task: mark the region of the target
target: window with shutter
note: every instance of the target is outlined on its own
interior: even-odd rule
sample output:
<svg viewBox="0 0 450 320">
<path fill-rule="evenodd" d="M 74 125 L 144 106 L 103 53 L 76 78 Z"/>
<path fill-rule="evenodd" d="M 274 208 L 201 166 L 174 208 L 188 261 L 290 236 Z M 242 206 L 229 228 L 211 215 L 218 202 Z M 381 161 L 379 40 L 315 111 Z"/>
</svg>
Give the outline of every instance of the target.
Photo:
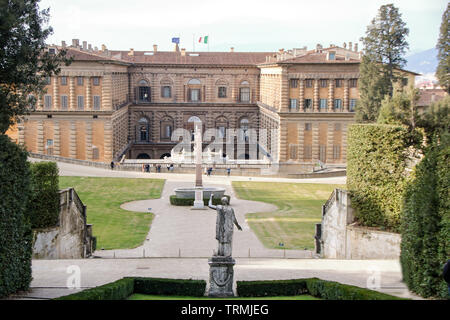
<svg viewBox="0 0 450 320">
<path fill-rule="evenodd" d="M 78 96 L 77 99 L 77 106 L 79 110 L 83 110 L 84 108 L 84 96 Z"/>
<path fill-rule="evenodd" d="M 96 95 L 94 95 L 93 98 L 93 109 L 96 110 L 100 110 L 100 96 Z"/>
<path fill-rule="evenodd" d="M 67 110 L 68 108 L 68 96 L 66 95 L 61 95 L 61 109 Z"/>
</svg>

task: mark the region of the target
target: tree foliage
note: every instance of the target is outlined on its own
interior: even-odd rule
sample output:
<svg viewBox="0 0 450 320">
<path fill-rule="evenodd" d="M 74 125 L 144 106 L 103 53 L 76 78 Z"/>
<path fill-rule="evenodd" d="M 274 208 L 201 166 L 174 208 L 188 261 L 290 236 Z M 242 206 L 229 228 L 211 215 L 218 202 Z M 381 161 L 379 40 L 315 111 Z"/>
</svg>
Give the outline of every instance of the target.
<svg viewBox="0 0 450 320">
<path fill-rule="evenodd" d="M 44 90 L 46 77 L 59 73 L 60 69 L 59 65 L 63 62 L 68 64 L 72 61 L 65 58 L 66 52 L 62 50 L 54 54 L 50 53 L 46 48 L 45 40 L 52 32 L 52 27 L 45 27 L 49 19 L 49 9 L 40 10 L 38 4 L 40 0 L 0 0 L 0 134 L 5 133 L 8 128 L 16 122 L 18 118 L 34 108 L 36 101 L 35 95 L 43 94 Z"/>
<path fill-rule="evenodd" d="M 406 62 L 404 55 L 409 47 L 405 37 L 410 33 L 405 23 L 402 19 L 398 9 L 392 4 L 381 6 L 376 17 L 375 17 L 367 28 L 365 37 L 361 38 L 364 48 L 364 56 L 360 65 L 360 72 L 359 87 L 360 99 L 356 108 L 356 120 L 360 122 L 367 121 L 376 121 L 382 101 L 386 95 L 392 96 L 393 92 L 393 84 L 399 79 L 399 75 L 395 70 L 403 67 Z"/>
<path fill-rule="evenodd" d="M 450 48 L 449 22 L 450 16 L 450 3 L 448 3 L 445 11 L 442 17 L 442 22 L 440 28 L 440 33 L 438 41 L 436 47 L 438 51 L 438 64 L 436 72 L 436 77 L 437 77 L 442 88 L 446 90 L 450 94 L 450 58 L 449 54 Z"/>
</svg>

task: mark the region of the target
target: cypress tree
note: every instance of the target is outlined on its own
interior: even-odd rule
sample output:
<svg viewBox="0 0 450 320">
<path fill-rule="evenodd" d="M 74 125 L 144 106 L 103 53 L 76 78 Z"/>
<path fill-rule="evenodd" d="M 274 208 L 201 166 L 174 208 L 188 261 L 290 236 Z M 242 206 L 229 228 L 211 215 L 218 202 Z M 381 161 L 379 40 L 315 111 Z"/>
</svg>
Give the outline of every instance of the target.
<svg viewBox="0 0 450 320">
<path fill-rule="evenodd" d="M 449 11 L 450 7 L 450 3 L 448 3 L 447 8 L 444 13 L 442 17 L 442 22 L 440 28 L 440 35 L 436 47 L 438 51 L 438 65 L 436 71 L 436 76 L 438 79 L 441 87 L 449 93 L 450 93 L 450 58 L 449 54 L 450 46 L 449 23 L 450 15 Z"/>
</svg>

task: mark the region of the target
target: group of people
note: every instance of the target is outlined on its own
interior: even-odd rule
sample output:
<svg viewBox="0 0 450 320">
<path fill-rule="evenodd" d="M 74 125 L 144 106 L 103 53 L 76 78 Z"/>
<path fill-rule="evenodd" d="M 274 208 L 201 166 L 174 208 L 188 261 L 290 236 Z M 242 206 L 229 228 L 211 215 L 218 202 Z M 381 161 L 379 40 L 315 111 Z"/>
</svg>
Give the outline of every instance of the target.
<svg viewBox="0 0 450 320">
<path fill-rule="evenodd" d="M 211 167 L 209 167 L 205 169 L 205 173 L 207 176 L 211 176 L 211 174 L 213 170 L 213 168 Z M 231 168 L 228 167 L 226 170 L 228 176 L 230 176 L 231 172 Z"/>
<path fill-rule="evenodd" d="M 142 164 L 142 172 L 147 172 L 147 173 L 151 172 L 151 168 L 150 164 Z M 155 172 L 158 173 L 162 172 L 161 171 L 161 164 L 156 164 L 155 168 Z M 172 164 L 168 164 L 167 167 L 168 172 L 172 172 L 174 169 L 174 165 Z"/>
</svg>

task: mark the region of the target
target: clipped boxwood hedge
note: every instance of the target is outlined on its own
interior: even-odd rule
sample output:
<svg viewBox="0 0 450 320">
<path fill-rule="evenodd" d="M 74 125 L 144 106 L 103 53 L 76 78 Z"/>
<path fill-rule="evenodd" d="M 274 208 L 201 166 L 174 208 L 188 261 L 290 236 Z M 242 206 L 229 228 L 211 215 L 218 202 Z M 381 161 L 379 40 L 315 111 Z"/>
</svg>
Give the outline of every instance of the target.
<svg viewBox="0 0 450 320">
<path fill-rule="evenodd" d="M 4 297 L 19 290 L 27 290 L 32 278 L 31 266 L 32 248 L 32 235 L 26 208 L 27 203 L 30 190 L 30 172 L 27 160 L 27 153 L 23 148 L 18 146 L 14 143 L 5 135 L 0 135 L 0 179 L 1 183 L 0 192 L 0 297 Z"/>
<path fill-rule="evenodd" d="M 399 232 L 400 226 L 402 201 L 406 183 L 407 151 L 409 134 L 407 129 L 400 126 L 373 124 L 355 124 L 350 126 L 348 131 L 347 166 L 347 187 L 350 192 L 352 205 L 356 212 L 355 216 L 360 224 L 371 227 L 378 227 L 384 230 Z"/>
<path fill-rule="evenodd" d="M 326 300 L 404 300 L 404 299 L 375 291 L 354 286 L 342 284 L 337 282 L 323 280 L 316 278 L 309 278 L 305 279 L 284 280 L 266 281 L 237 281 L 237 292 L 239 296 L 244 297 L 284 296 L 308 294 Z"/>
<path fill-rule="evenodd" d="M 148 294 L 157 295 L 166 295 L 189 296 L 195 296 L 197 297 L 205 295 L 206 283 L 204 280 L 194 280 L 176 279 L 154 278 L 141 278 L 137 277 L 139 278 L 134 278 L 134 293 Z"/>
<path fill-rule="evenodd" d="M 203 280 L 167 279 L 163 278 L 157 278 L 127 277 L 117 281 L 93 288 L 87 289 L 77 293 L 57 298 L 56 300 L 124 300 L 134 293 L 161 295 L 194 296 L 203 296 L 206 288 L 206 282 Z"/>
<path fill-rule="evenodd" d="M 57 164 L 54 162 L 39 162 L 31 164 L 31 187 L 32 191 L 28 205 L 28 211 L 30 216 L 30 220 L 32 228 L 43 228 L 56 226 L 59 222 L 59 176 Z"/>
<path fill-rule="evenodd" d="M 171 195 L 170 198 L 170 204 L 177 206 L 193 206 L 194 204 L 194 198 L 177 198 L 176 195 Z M 221 199 L 217 198 L 213 198 L 213 205 L 220 205 L 221 203 Z M 209 202 L 209 198 L 204 198 L 203 201 L 204 201 L 204 205 L 207 206 Z M 226 195 L 223 195 L 228 198 L 228 202 L 230 203 L 230 196 Z"/>
</svg>

